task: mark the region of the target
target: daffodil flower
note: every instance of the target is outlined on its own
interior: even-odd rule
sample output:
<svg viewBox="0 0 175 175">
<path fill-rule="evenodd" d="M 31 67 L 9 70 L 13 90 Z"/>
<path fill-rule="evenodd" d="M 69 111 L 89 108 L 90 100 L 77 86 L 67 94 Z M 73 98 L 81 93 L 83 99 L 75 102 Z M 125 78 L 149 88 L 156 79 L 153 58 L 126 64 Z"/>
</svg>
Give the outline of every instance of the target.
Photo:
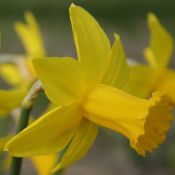
<svg viewBox="0 0 175 175">
<path fill-rule="evenodd" d="M 158 90 L 163 92 L 167 94 L 174 104 L 175 102 L 175 92 L 174 94 L 175 86 L 175 73 L 172 69 L 168 68 L 168 65 L 173 52 L 174 47 L 173 40 L 169 33 L 166 30 L 161 24 L 154 14 L 150 13 L 148 15 L 148 24 L 150 32 L 150 41 L 149 46 L 145 49 L 144 50 L 144 55 L 148 63 L 147 65 L 145 64 L 141 64 L 133 66 L 130 66 L 131 75 L 130 76 L 129 80 L 126 84 L 124 89 L 133 94 L 134 95 L 141 97 L 148 97 L 154 90 Z"/>
<path fill-rule="evenodd" d="M 40 29 L 38 24 L 35 18 L 31 12 L 26 12 L 25 15 L 26 24 L 21 22 L 16 22 L 15 25 L 15 29 L 25 48 L 26 52 L 26 59 L 23 59 L 23 62 L 21 62 L 21 67 L 25 67 L 22 69 L 20 69 L 24 72 L 21 74 L 26 75 L 32 82 L 35 78 L 36 80 L 36 75 L 32 65 L 31 63 L 31 59 L 35 58 L 40 58 L 44 56 L 45 56 L 46 52 L 44 47 L 43 40 L 42 38 Z"/>
<path fill-rule="evenodd" d="M 23 157 L 37 155 L 44 155 L 58 152 L 69 144 L 67 149 L 61 160 L 54 170 L 55 171 L 67 166 L 80 159 L 86 154 L 94 142 L 98 131 L 98 125 L 112 129 L 126 136 L 130 141 L 131 146 L 140 154 L 144 156 L 147 151 L 152 152 L 158 145 L 164 141 L 166 132 L 169 128 L 172 119 L 171 108 L 169 105 L 169 100 L 163 95 L 157 92 L 153 94 L 152 98 L 148 99 L 141 99 L 128 94 L 121 90 L 128 76 L 128 68 L 126 62 L 125 54 L 121 43 L 119 37 L 115 34 L 115 41 L 111 50 L 110 43 L 106 35 L 98 23 L 89 13 L 79 6 L 71 5 L 70 10 L 70 15 L 75 43 L 78 55 L 78 61 L 72 58 L 56 58 L 34 59 L 33 63 L 36 71 L 43 84 L 46 94 L 53 104 L 58 106 L 47 113 L 21 132 L 6 144 L 5 149 L 15 156 Z"/>
<path fill-rule="evenodd" d="M 0 75 L 11 85 L 16 87 L 23 86 L 30 86 L 32 81 L 33 82 L 36 78 L 36 74 L 31 63 L 31 59 L 35 58 L 39 58 L 44 57 L 46 53 L 43 42 L 40 29 L 38 24 L 35 18 L 31 12 L 26 12 L 25 15 L 26 24 L 21 22 L 16 22 L 14 26 L 16 32 L 21 40 L 26 51 L 26 56 L 19 56 L 21 57 L 16 56 L 16 65 L 8 63 L 0 65 Z"/>
<path fill-rule="evenodd" d="M 27 24 L 26 25 L 19 22 L 15 23 L 15 28 L 18 34 L 23 42 L 27 52 L 28 58 L 29 59 L 20 59 L 22 58 L 17 59 L 17 61 L 16 65 L 14 64 L 7 63 L 3 64 L 0 64 L 0 74 L 11 86 L 15 88 L 15 90 L 0 90 L 0 102 L 1 106 L 0 110 L 0 114 L 5 114 L 9 112 L 20 105 L 26 93 L 28 88 L 31 84 L 36 78 L 36 75 L 30 62 L 30 58 L 37 57 L 35 58 L 42 57 L 45 55 L 44 46 L 43 48 L 42 36 L 41 38 L 39 27 L 33 15 L 29 12 L 28 11 L 25 15 L 26 20 Z"/>
<path fill-rule="evenodd" d="M 13 109 L 20 106 L 21 103 L 23 99 L 27 92 L 28 88 L 31 84 L 36 78 L 36 75 L 33 69 L 30 58 L 37 58 L 42 57 L 46 54 L 45 53 L 42 40 L 40 33 L 39 27 L 33 15 L 29 12 L 28 11 L 25 15 L 26 20 L 27 24 L 26 25 L 22 23 L 19 22 L 15 23 L 15 28 L 18 34 L 23 42 L 27 52 L 27 59 L 20 59 L 22 58 L 17 59 L 17 61 L 16 65 L 14 64 L 6 63 L 8 64 L 0 64 L 0 75 L 16 90 L 0 90 L 0 102 L 1 106 L 0 110 L 0 114 L 5 114 L 9 112 Z"/>
</svg>

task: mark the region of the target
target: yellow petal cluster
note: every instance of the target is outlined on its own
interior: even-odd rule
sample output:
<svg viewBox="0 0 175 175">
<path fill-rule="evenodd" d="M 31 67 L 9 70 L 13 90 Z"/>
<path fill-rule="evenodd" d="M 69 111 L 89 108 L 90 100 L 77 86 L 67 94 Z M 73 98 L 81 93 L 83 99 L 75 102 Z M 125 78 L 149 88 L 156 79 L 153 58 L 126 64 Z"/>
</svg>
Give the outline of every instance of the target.
<svg viewBox="0 0 175 175">
<path fill-rule="evenodd" d="M 20 62 L 21 64 L 21 68 L 22 66 L 27 70 L 22 70 L 22 75 L 27 75 L 23 78 L 27 78 L 26 77 L 32 81 L 36 78 L 36 74 L 31 63 L 31 59 L 41 58 L 42 57 L 46 55 L 46 53 L 43 42 L 40 29 L 38 24 L 35 18 L 31 12 L 26 12 L 25 15 L 26 24 L 21 22 L 16 22 L 14 28 L 15 26 L 15 30 L 23 44 L 24 47 L 26 51 L 26 54 L 27 58 Z M 27 72 L 24 72 L 25 71 Z"/>
<path fill-rule="evenodd" d="M 98 131 L 98 126 L 107 127 L 122 134 L 128 138 L 132 147 L 140 154 L 144 156 L 147 151 L 152 152 L 158 145 L 164 141 L 166 133 L 170 126 L 172 118 L 172 111 L 169 105 L 169 98 L 158 92 L 154 93 L 150 99 L 143 99 L 135 97 L 123 91 L 122 89 L 128 77 L 128 67 L 126 63 L 126 58 L 124 50 L 118 35 L 115 35 L 115 41 L 112 48 L 106 35 L 96 20 L 86 11 L 82 8 L 72 4 L 70 8 L 70 15 L 75 44 L 78 56 L 78 60 L 67 57 L 61 58 L 59 57 L 53 58 L 33 59 L 33 65 L 40 80 L 41 80 L 47 96 L 56 107 L 37 120 L 17 135 L 6 144 L 5 149 L 15 156 L 23 157 L 52 154 L 62 150 L 68 145 L 67 149 L 59 163 L 54 170 L 55 171 L 65 167 L 82 158 L 88 151 L 94 142 Z"/>
<path fill-rule="evenodd" d="M 150 32 L 150 38 L 149 45 L 148 47 L 144 49 L 144 56 L 148 64 L 147 65 L 142 64 L 133 66 L 130 66 L 130 70 L 131 74 L 128 81 L 125 86 L 124 89 L 130 93 L 137 96 L 142 97 L 148 97 L 153 91 L 158 90 L 168 95 L 171 100 L 172 100 L 173 104 L 175 104 L 175 97 L 174 93 L 175 85 L 175 72 L 169 68 L 168 67 L 173 51 L 174 47 L 173 39 L 166 29 L 164 27 L 153 13 L 149 13 L 148 16 L 148 25 Z"/>
<path fill-rule="evenodd" d="M 36 78 L 36 74 L 31 62 L 31 59 L 37 59 L 42 57 L 46 55 L 46 51 L 43 43 L 44 43 L 42 38 L 40 29 L 38 24 L 35 18 L 31 12 L 27 12 L 26 11 L 25 16 L 26 23 L 18 22 L 16 22 L 14 26 L 15 28 L 15 30 L 21 40 L 26 51 L 27 58 L 23 61 L 21 61 L 22 66 L 25 68 L 25 74 L 23 71 L 22 75 L 27 75 L 23 78 L 27 79 L 26 78 L 30 80 L 30 82 L 35 80 Z"/>
<path fill-rule="evenodd" d="M 18 87 L 21 86 L 30 86 L 31 82 L 33 82 L 36 78 L 36 74 L 31 63 L 31 59 L 35 58 L 39 58 L 45 56 L 46 52 L 44 47 L 43 40 L 41 36 L 41 32 L 38 24 L 35 18 L 31 12 L 27 12 L 26 11 L 25 16 L 26 23 L 18 22 L 16 22 L 14 26 L 15 30 L 19 37 L 26 51 L 26 56 L 20 57 L 21 58 L 16 58 L 16 65 L 7 63 L 0 65 L 0 74 L 10 85 Z"/>
<path fill-rule="evenodd" d="M 36 58 L 41 57 L 45 55 L 45 50 L 43 45 L 42 36 L 41 38 L 39 27 L 34 17 L 30 12 L 26 12 L 25 17 L 27 24 L 24 24 L 20 22 L 16 22 L 15 25 L 15 29 L 17 33 L 21 39 L 26 49 L 28 58 L 26 59 L 19 59 L 15 60 L 17 61 L 16 65 L 12 63 L 12 64 L 8 63 L 2 64 L 0 66 L 0 74 L 9 85 L 19 90 L 12 90 L 8 91 L 0 90 L 0 94 L 1 100 L 0 102 L 1 106 L 0 110 L 0 114 L 5 114 L 12 110 L 20 105 L 28 89 L 32 82 L 36 79 L 36 75 L 32 65 L 29 59 L 30 58 Z"/>
</svg>

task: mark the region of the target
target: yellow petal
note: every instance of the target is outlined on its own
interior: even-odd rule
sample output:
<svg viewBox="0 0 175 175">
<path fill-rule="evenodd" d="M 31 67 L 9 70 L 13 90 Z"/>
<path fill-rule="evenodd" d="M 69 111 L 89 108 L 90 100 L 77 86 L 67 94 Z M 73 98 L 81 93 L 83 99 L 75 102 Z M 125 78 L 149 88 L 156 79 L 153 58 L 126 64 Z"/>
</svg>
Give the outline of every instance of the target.
<svg viewBox="0 0 175 175">
<path fill-rule="evenodd" d="M 115 35 L 115 41 L 112 50 L 112 52 L 109 66 L 105 75 L 103 82 L 106 84 L 112 85 L 112 86 L 120 88 L 124 85 L 128 78 L 129 70 L 126 60 L 126 56 L 121 42 L 120 39 L 120 38 L 116 33 Z"/>
<path fill-rule="evenodd" d="M 42 156 L 32 157 L 33 164 L 34 164 L 36 169 L 38 173 L 38 175 L 51 175 L 51 172 L 55 163 L 56 159 L 56 155 L 55 154 L 51 154 L 51 155 Z"/>
<path fill-rule="evenodd" d="M 88 151 L 94 142 L 95 139 L 97 135 L 97 128 L 96 124 L 93 123 L 85 119 L 83 119 L 80 124 L 77 130 L 76 131 L 75 135 L 70 144 L 64 155 L 59 164 L 55 167 L 53 171 L 57 171 L 75 162 L 76 161 L 80 160 Z"/>
<path fill-rule="evenodd" d="M 65 147 L 73 136 L 74 132 L 74 130 L 77 126 L 80 120 L 80 113 L 77 107 L 75 104 L 69 107 L 58 107 L 44 115 L 34 122 L 8 142 L 5 147 L 5 150 L 9 151 L 10 154 L 17 157 L 23 157 L 36 156 L 41 155 L 52 154 L 58 151 L 59 151 Z"/>
<path fill-rule="evenodd" d="M 78 61 L 72 58 L 46 58 L 44 59 L 37 59 L 33 60 L 34 66 L 39 78 L 42 82 L 45 90 L 48 97 L 52 102 L 53 103 L 58 105 L 69 104 L 78 99 L 81 98 L 83 92 L 85 87 L 85 76 Z"/>
<path fill-rule="evenodd" d="M 156 148 L 158 144 L 162 143 L 164 140 L 166 131 L 169 130 L 172 117 L 172 111 L 169 105 L 169 101 L 166 97 L 159 94 L 158 92 L 154 94 L 152 98 L 148 100 L 135 97 L 128 94 L 118 89 L 103 85 L 97 87 L 93 90 L 87 94 L 82 107 L 84 110 L 84 116 L 90 120 L 95 123 L 114 130 L 124 135 L 130 139 L 131 146 L 141 155 L 145 155 L 146 151 L 152 152 L 152 150 Z"/>
<path fill-rule="evenodd" d="M 39 28 L 39 26 L 32 13 L 30 12 L 26 12 L 25 15 L 26 24 L 24 24 L 20 22 L 16 22 L 15 25 L 15 29 L 18 35 L 23 43 L 24 46 L 28 55 L 32 57 L 41 57 L 45 55 L 45 50 L 43 45 L 43 41 L 41 36 L 41 32 Z"/>
<path fill-rule="evenodd" d="M 169 33 L 166 30 L 161 24 L 154 14 L 150 13 L 148 15 L 148 22 L 150 33 L 150 42 L 149 46 L 145 49 L 144 53 L 145 57 L 151 66 L 155 68 L 161 68 L 166 67 L 169 62 L 170 58 L 172 54 L 174 45 L 173 44 L 173 40 Z"/>
<path fill-rule="evenodd" d="M 175 92 L 174 94 L 175 86 L 175 72 L 171 70 L 166 70 L 162 76 L 160 78 L 159 84 L 157 84 L 157 86 L 158 87 L 154 88 L 168 95 L 169 97 L 169 99 L 170 97 L 172 101 L 175 105 Z"/>
<path fill-rule="evenodd" d="M 134 66 L 130 66 L 129 69 L 129 76 L 128 80 L 124 86 L 123 89 L 129 93 L 138 97 L 146 97 L 150 96 L 151 93 L 154 88 L 154 86 L 156 79 L 156 72 L 151 67 L 142 65 L 138 65 Z"/>
<path fill-rule="evenodd" d="M 20 105 L 23 99 L 26 94 L 26 90 L 0 90 L 0 114 L 4 114 L 9 112 L 15 108 L 20 107 Z"/>
<path fill-rule="evenodd" d="M 9 136 L 1 137 L 0 138 L 0 153 L 3 152 L 4 152 L 4 147 L 7 142 L 12 138 L 12 135 L 7 135 Z"/>
<path fill-rule="evenodd" d="M 106 35 L 100 26 L 94 18 L 86 11 L 82 8 L 78 6 L 76 6 L 72 4 L 70 8 L 70 15 L 74 37 L 74 39 L 78 55 L 78 58 L 82 65 L 85 71 L 88 81 L 93 82 L 100 82 L 106 70 L 107 66 L 109 63 L 111 49 L 109 41 Z"/>
<path fill-rule="evenodd" d="M 19 70 L 17 66 L 13 64 L 5 63 L 7 64 L 1 64 L 0 67 L 0 75 L 1 75 L 3 79 L 5 79 L 6 82 L 13 86 L 18 86 L 22 81 L 22 75 L 21 75 Z"/>
</svg>

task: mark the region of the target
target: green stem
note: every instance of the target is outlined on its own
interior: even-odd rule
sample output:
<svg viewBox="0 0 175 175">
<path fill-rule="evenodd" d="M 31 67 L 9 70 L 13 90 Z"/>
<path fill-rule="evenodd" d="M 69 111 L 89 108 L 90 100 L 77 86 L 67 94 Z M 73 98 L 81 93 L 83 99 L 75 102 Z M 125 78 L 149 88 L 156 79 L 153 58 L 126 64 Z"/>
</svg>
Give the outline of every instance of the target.
<svg viewBox="0 0 175 175">
<path fill-rule="evenodd" d="M 18 122 L 16 133 L 18 133 L 24 129 L 26 127 L 27 127 L 29 119 L 30 113 L 32 109 L 32 105 L 28 105 L 30 106 L 26 106 L 22 107 L 21 114 L 20 113 L 19 124 Z M 10 175 L 19 175 L 21 171 L 22 162 L 22 158 L 17 157 L 13 157 L 12 160 L 10 172 Z"/>
<path fill-rule="evenodd" d="M 32 105 L 28 105 L 30 106 L 26 106 L 22 107 L 20 118 L 19 117 L 19 122 L 17 128 L 17 133 L 18 133 L 25 128 L 28 124 L 30 113 L 32 109 Z"/>
<path fill-rule="evenodd" d="M 10 175 L 19 175 L 21 171 L 22 162 L 22 158 L 14 157 L 13 156 L 12 160 L 10 172 Z"/>
<path fill-rule="evenodd" d="M 43 90 L 39 81 L 35 82 L 37 83 L 34 83 L 26 97 L 25 97 L 23 102 L 22 105 L 21 112 L 17 126 L 16 133 L 18 133 L 23 130 L 23 129 L 27 127 L 31 111 L 35 101 L 38 96 L 42 90 Z M 12 159 L 10 171 L 10 175 L 20 175 L 22 163 L 22 158 L 18 157 L 12 157 Z"/>
</svg>

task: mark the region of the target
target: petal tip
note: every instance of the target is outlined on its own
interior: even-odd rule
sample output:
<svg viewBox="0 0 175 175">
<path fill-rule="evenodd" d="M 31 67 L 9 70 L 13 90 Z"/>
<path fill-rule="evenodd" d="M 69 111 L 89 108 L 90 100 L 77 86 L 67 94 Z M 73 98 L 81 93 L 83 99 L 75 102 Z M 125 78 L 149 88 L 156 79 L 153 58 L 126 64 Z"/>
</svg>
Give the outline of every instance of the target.
<svg viewBox="0 0 175 175">
<path fill-rule="evenodd" d="M 27 20 L 28 15 L 29 16 L 33 16 L 31 11 L 25 11 L 24 15 Z"/>
<path fill-rule="evenodd" d="M 6 152 L 10 152 L 9 143 L 10 142 L 7 142 L 4 147 L 4 151 Z"/>
<path fill-rule="evenodd" d="M 116 33 L 114 33 L 114 37 L 116 40 L 120 40 L 120 35 Z"/>
<path fill-rule="evenodd" d="M 71 3 L 70 7 L 73 8 L 77 6 L 73 3 Z"/>
<path fill-rule="evenodd" d="M 74 3 L 71 3 L 69 10 L 70 13 L 73 12 L 71 11 L 77 7 Z"/>
<path fill-rule="evenodd" d="M 148 14 L 148 20 L 149 24 L 151 22 L 157 22 L 157 18 L 154 13 L 150 12 Z"/>
<path fill-rule="evenodd" d="M 4 151 L 8 151 L 9 153 L 9 144 L 11 140 L 10 140 L 5 144 L 4 149 Z"/>
</svg>

